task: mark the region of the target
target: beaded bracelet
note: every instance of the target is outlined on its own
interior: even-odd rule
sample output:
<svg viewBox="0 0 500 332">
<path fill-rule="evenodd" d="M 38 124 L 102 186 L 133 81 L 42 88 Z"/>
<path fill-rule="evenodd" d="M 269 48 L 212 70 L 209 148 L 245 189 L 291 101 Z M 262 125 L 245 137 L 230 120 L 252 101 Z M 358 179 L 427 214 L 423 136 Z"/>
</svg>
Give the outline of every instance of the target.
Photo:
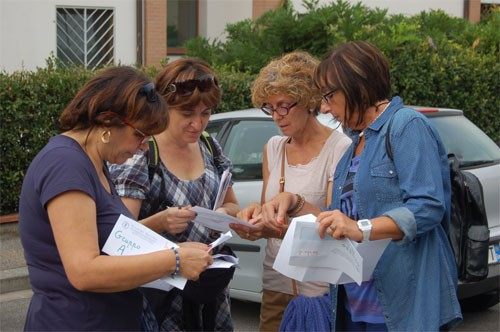
<svg viewBox="0 0 500 332">
<path fill-rule="evenodd" d="M 305 199 L 302 195 L 296 194 L 297 198 L 297 201 L 293 208 L 288 211 L 287 212 L 289 216 L 290 217 L 291 217 L 297 214 L 303 207 L 305 203 Z"/>
<path fill-rule="evenodd" d="M 171 249 L 172 249 L 175 255 L 176 263 L 174 272 L 172 273 L 172 277 L 174 277 L 180 273 L 180 256 L 178 250 L 176 248 L 172 247 Z"/>
</svg>

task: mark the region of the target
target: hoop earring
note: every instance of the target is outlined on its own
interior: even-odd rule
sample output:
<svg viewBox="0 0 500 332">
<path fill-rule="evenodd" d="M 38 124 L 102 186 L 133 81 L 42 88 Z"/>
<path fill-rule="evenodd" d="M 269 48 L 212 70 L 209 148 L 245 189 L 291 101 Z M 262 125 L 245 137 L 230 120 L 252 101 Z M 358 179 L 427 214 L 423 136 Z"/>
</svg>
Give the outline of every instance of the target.
<svg viewBox="0 0 500 332">
<path fill-rule="evenodd" d="M 109 143 L 111 134 L 112 133 L 108 130 L 104 131 L 103 131 L 101 135 L 101 139 L 102 143 L 106 144 Z"/>
</svg>

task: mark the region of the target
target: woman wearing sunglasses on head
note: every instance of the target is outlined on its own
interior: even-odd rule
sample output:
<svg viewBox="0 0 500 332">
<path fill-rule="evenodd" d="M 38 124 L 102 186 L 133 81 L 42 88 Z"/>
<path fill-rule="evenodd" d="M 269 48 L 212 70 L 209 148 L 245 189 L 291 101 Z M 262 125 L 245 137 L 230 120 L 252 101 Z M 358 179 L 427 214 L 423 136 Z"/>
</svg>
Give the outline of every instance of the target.
<svg viewBox="0 0 500 332">
<path fill-rule="evenodd" d="M 197 279 L 199 275 L 212 261 L 205 244 L 198 243 L 197 248 L 182 248 L 135 256 L 109 256 L 102 254 L 101 250 L 120 214 L 135 218 L 119 198 L 106 169 L 105 162 L 122 163 L 138 151 L 147 149 L 148 136 L 163 131 L 167 124 L 166 105 L 147 78 L 136 70 L 128 67 L 115 67 L 100 72 L 81 89 L 62 113 L 59 120 L 63 133 L 52 138 L 31 163 L 25 176 L 20 197 L 19 224 L 20 237 L 28 267 L 33 294 L 26 318 L 25 331 L 141 331 L 142 296 L 137 287 L 166 275 L 179 273 L 189 279 Z"/>
<path fill-rule="evenodd" d="M 159 158 L 157 167 L 153 177 L 149 179 L 148 156 L 140 152 L 122 165 L 112 165 L 111 171 L 119 193 L 127 207 L 146 224 L 160 232 L 174 242 L 197 241 L 209 244 L 219 237 L 218 233 L 212 231 L 199 224 L 191 222 L 195 217 L 195 213 L 190 210 L 190 206 L 199 206 L 212 209 L 215 201 L 222 171 L 232 168 L 231 162 L 224 156 L 218 143 L 214 141 L 216 153 L 219 157 L 217 163 L 201 136 L 211 116 L 211 110 L 219 104 L 221 99 L 221 91 L 212 69 L 203 61 L 193 58 L 183 58 L 170 63 L 157 75 L 156 82 L 158 90 L 169 106 L 169 126 L 162 132 L 154 135 Z M 206 303 L 199 303 L 175 290 L 168 293 L 144 288 L 146 300 L 145 320 L 150 330 L 179 331 L 229 331 L 233 329 L 230 312 L 229 291 L 226 284 L 224 289 Z M 229 187 L 222 205 L 217 211 L 235 216 L 240 211 L 233 189 Z M 206 289 L 199 293 L 199 297 L 211 290 Z"/>
<path fill-rule="evenodd" d="M 301 206 L 306 200 L 314 204 L 326 207 L 329 200 L 327 198 L 332 186 L 332 175 L 338 161 L 350 144 L 350 140 L 343 134 L 321 124 L 317 118 L 321 102 L 320 91 L 314 83 L 313 76 L 315 68 L 319 62 L 306 52 L 293 52 L 273 61 L 262 69 L 252 85 L 252 97 L 254 105 L 260 107 L 264 113 L 271 115 L 280 128 L 284 136 L 275 136 L 268 141 L 263 150 L 263 185 L 261 199 L 263 205 L 284 190 L 299 194 L 302 202 L 296 205 L 292 214 L 301 215 Z M 260 331 L 278 331 L 284 311 L 294 295 L 294 285 L 291 279 L 274 270 L 273 265 L 287 227 L 287 220 L 281 220 L 283 227 L 279 228 L 271 227 L 261 217 L 261 205 L 256 203 L 245 208 L 238 214 L 239 218 L 255 224 L 259 227 L 255 229 L 238 225 L 231 225 L 241 238 L 251 240 L 267 238 L 266 253 L 263 266 L 263 295 L 260 314 Z M 295 286 L 297 295 L 316 297 L 325 295 L 329 292 L 328 283 L 310 282 L 297 282 Z"/>
</svg>

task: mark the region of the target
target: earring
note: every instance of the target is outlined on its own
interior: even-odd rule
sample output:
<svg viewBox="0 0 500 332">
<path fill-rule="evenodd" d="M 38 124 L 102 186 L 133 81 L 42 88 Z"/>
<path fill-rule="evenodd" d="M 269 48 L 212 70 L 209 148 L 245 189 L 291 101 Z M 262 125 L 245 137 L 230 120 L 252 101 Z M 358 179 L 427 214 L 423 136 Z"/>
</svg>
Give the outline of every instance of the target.
<svg viewBox="0 0 500 332">
<path fill-rule="evenodd" d="M 309 109 L 309 111 L 307 111 L 311 114 L 314 113 L 315 110 L 313 109 Z"/>
<path fill-rule="evenodd" d="M 101 141 L 105 144 L 109 143 L 110 138 L 111 134 L 112 133 L 108 130 L 104 131 L 103 131 L 101 135 Z"/>
</svg>

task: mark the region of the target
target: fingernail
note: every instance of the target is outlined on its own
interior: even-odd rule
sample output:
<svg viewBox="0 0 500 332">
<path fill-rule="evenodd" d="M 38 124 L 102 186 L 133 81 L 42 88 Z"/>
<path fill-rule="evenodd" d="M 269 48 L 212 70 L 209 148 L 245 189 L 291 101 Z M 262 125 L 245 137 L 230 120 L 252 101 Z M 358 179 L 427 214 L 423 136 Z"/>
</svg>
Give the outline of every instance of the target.
<svg viewBox="0 0 500 332">
<path fill-rule="evenodd" d="M 210 248 L 212 247 L 212 244 L 210 244 L 206 245 Z"/>
<path fill-rule="evenodd" d="M 283 220 L 278 220 L 276 221 L 280 224 L 283 224 Z"/>
</svg>

